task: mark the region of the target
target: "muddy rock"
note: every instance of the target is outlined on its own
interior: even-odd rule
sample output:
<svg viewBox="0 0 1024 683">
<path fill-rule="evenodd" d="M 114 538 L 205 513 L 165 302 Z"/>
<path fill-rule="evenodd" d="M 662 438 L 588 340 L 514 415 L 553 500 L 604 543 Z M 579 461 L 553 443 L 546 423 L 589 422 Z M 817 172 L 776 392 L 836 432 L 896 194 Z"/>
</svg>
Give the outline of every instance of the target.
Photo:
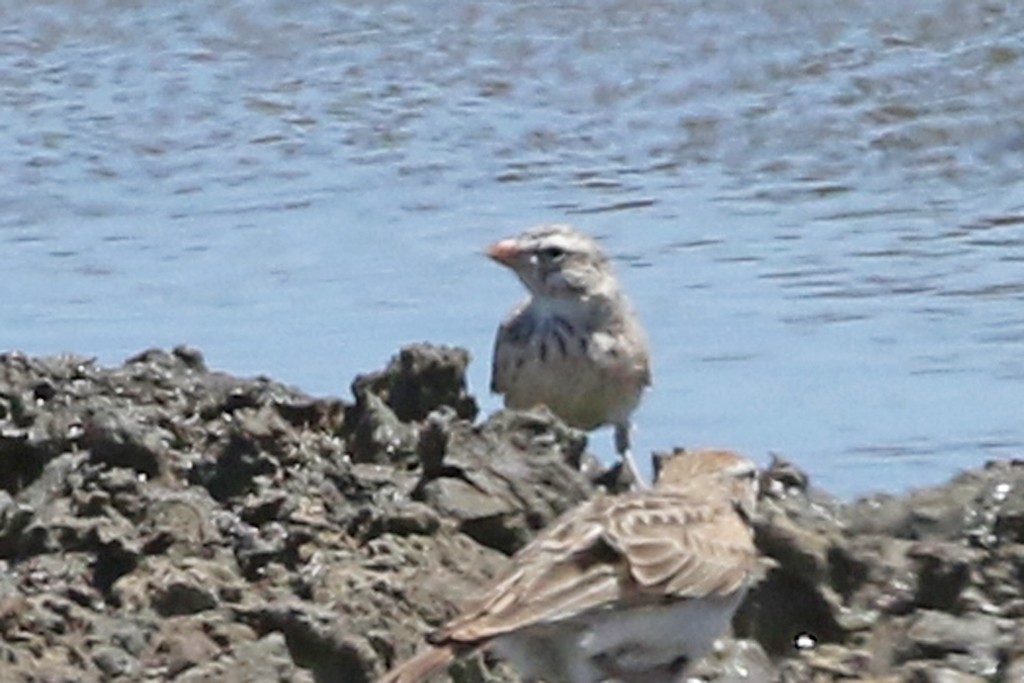
<svg viewBox="0 0 1024 683">
<path fill-rule="evenodd" d="M 78 355 L 34 359 L 18 353 L 0 354 L 0 681 L 368 682 L 421 645 L 424 634 L 454 614 L 460 604 L 508 566 L 508 557 L 563 512 L 617 480 L 586 452 L 586 437 L 542 410 L 480 416 L 464 379 L 470 357 L 464 350 L 421 344 L 404 348 L 381 370 L 356 377 L 348 399 L 314 397 L 266 378 L 242 379 L 207 369 L 201 353 L 189 347 L 145 351 L 110 369 Z M 765 565 L 727 637 L 691 674 L 698 681 L 866 681 L 912 683 L 1016 682 L 1024 679 L 1024 463 L 997 462 L 930 489 L 845 503 L 816 490 L 797 465 L 776 459 L 764 473 L 756 539 Z M 519 682 L 514 672 L 478 656 L 458 663 L 441 680 Z"/>
</svg>

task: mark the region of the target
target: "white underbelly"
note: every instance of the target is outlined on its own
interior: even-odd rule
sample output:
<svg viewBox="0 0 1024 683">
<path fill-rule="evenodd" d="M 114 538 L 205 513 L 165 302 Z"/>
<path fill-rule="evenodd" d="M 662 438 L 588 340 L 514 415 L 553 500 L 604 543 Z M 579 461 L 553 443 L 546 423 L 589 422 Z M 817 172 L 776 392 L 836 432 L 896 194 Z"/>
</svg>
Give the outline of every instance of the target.
<svg viewBox="0 0 1024 683">
<path fill-rule="evenodd" d="M 728 597 L 687 601 L 615 611 L 609 610 L 596 611 L 568 622 L 535 627 L 497 638 L 491 643 L 491 650 L 509 661 L 527 678 L 540 678 L 549 683 L 600 683 L 619 680 L 672 683 L 682 674 L 673 664 L 684 661 L 692 663 L 710 650 L 715 640 L 727 630 L 732 616 L 742 598 L 742 592 Z"/>
</svg>

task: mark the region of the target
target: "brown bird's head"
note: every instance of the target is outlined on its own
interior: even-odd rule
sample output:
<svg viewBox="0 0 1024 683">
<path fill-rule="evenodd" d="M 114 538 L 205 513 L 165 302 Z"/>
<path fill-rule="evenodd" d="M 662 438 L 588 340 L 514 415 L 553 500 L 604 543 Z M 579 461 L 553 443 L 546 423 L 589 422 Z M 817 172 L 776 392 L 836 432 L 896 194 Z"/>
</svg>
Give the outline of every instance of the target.
<svg viewBox="0 0 1024 683">
<path fill-rule="evenodd" d="M 749 520 L 755 512 L 758 491 L 758 469 L 753 461 L 732 451 L 716 449 L 705 449 L 690 451 L 680 449 L 660 459 L 655 487 L 688 490 L 704 489 L 717 487 L 725 491 L 739 511 Z"/>
<path fill-rule="evenodd" d="M 536 296 L 560 299 L 574 299 L 600 294 L 613 294 L 618 287 L 606 255 L 595 240 L 567 225 L 542 225 L 528 230 L 515 237 L 501 240 L 488 248 L 487 255 L 497 262 L 512 269 L 531 293 Z"/>
</svg>

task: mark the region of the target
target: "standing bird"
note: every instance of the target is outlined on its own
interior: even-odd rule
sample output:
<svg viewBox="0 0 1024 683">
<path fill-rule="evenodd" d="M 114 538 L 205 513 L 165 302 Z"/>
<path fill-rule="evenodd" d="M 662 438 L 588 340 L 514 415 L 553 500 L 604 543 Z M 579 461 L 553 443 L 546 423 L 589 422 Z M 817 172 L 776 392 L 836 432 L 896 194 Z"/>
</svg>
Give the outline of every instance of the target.
<svg viewBox="0 0 1024 683">
<path fill-rule="evenodd" d="M 491 391 L 503 395 L 506 407 L 523 410 L 543 403 L 569 426 L 589 431 L 608 423 L 614 426 L 616 449 L 636 487 L 644 484 L 630 450 L 630 419 L 645 388 L 651 384 L 650 357 L 646 335 L 598 242 L 566 225 L 543 225 L 491 245 L 487 256 L 513 270 L 530 294 L 498 328 L 493 359 Z"/>
<path fill-rule="evenodd" d="M 432 646 L 388 672 L 379 683 L 421 683 L 448 666 L 454 659 L 485 647 L 515 665 L 527 680 L 543 679 L 547 683 L 595 683 L 611 680 L 627 683 L 676 683 L 689 664 L 704 654 L 727 627 L 745 593 L 757 562 L 752 523 L 757 494 L 757 470 L 753 462 L 728 450 L 679 451 L 664 462 L 657 484 L 651 489 L 593 499 L 568 512 L 514 556 L 511 571 L 476 602 L 427 638 Z"/>
</svg>

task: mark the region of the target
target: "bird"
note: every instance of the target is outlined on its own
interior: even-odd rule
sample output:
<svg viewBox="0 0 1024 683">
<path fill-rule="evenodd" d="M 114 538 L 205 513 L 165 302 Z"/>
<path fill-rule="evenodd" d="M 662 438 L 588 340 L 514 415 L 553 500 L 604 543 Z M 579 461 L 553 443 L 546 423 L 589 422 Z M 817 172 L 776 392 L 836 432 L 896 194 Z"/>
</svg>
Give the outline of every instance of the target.
<svg viewBox="0 0 1024 683">
<path fill-rule="evenodd" d="M 750 459 L 728 450 L 677 451 L 664 460 L 655 486 L 618 495 L 600 494 L 563 515 L 514 556 L 509 570 L 476 601 L 427 637 L 429 647 L 387 672 L 378 683 L 423 683 L 458 658 L 485 649 L 513 664 L 527 680 L 542 680 L 548 683 L 677 683 L 690 663 L 704 655 L 728 626 L 758 566 L 752 523 L 758 491 L 758 469 Z"/>
<path fill-rule="evenodd" d="M 613 425 L 615 448 L 634 487 L 645 485 L 631 452 L 631 418 L 652 378 L 648 337 L 625 294 L 603 249 L 596 240 L 568 225 L 552 224 L 533 227 L 515 237 L 500 240 L 487 248 L 487 256 L 513 271 L 528 291 L 528 297 L 500 324 L 495 339 L 490 390 L 503 396 L 506 409 L 527 409 L 543 404 L 570 427 L 590 431 L 607 424 Z"/>
</svg>

